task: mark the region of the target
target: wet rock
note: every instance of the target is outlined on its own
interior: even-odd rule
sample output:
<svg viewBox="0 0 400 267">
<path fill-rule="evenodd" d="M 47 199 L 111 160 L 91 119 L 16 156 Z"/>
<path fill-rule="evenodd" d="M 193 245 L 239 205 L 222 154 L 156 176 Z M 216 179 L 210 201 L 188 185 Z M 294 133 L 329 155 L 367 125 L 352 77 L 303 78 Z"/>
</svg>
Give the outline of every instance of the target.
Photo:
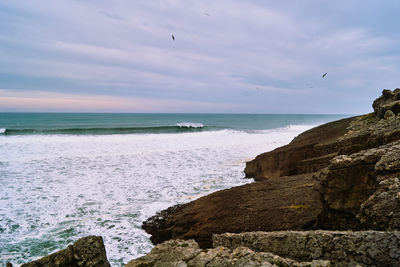
<svg viewBox="0 0 400 267">
<path fill-rule="evenodd" d="M 325 260 L 329 260 L 333 266 L 354 266 L 357 264 L 368 266 L 400 266 L 400 231 L 389 232 L 367 231 L 354 232 L 348 231 L 343 232 L 333 231 L 282 231 L 280 232 L 254 232 L 235 234 L 227 233 L 213 236 L 213 246 L 222 246 L 229 249 L 234 249 L 238 247 L 244 246 L 254 251 L 261 252 L 270 252 L 285 258 L 289 258 L 300 261 Z"/>
<path fill-rule="evenodd" d="M 330 266 L 329 261 L 318 260 L 307 262 L 297 262 L 297 261 L 280 257 L 268 252 L 257 252 L 245 247 L 238 247 L 231 249 L 224 247 L 217 247 L 205 250 L 201 250 L 194 240 L 176 240 L 165 242 L 156 246 L 150 253 L 143 257 L 129 262 L 125 267 L 146 266 L 161 266 L 166 267 L 170 266 L 195 267 L 242 266 L 282 266 L 286 267 L 293 266 Z"/>
<path fill-rule="evenodd" d="M 20 265 L 23 267 L 45 267 L 49 266 L 60 267 L 64 266 L 77 267 L 109 267 L 110 265 L 107 259 L 104 245 L 102 237 L 98 236 L 88 236 L 80 239 L 65 249 L 54 253 L 44 257 L 32 262 Z"/>
</svg>

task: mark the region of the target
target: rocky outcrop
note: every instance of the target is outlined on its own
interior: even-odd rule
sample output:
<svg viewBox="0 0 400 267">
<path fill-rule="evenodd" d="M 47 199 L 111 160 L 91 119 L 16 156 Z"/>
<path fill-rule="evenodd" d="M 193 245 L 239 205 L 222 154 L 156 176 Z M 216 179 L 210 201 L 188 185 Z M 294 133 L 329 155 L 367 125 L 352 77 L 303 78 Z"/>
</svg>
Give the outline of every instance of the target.
<svg viewBox="0 0 400 267">
<path fill-rule="evenodd" d="M 340 148 L 338 154 L 341 155 L 348 155 L 359 151 L 378 147 L 400 139 L 400 123 L 399 116 L 390 116 L 385 119 L 381 119 L 372 113 L 357 117 L 354 121 L 352 121 L 348 128 L 347 133 L 338 139 Z"/>
<path fill-rule="evenodd" d="M 384 118 L 386 113 L 388 110 L 392 111 L 395 115 L 399 113 L 400 111 L 400 88 L 397 88 L 397 89 L 393 91 L 386 89 L 383 90 L 382 95 L 373 102 L 373 108 L 376 115 L 380 118 Z"/>
<path fill-rule="evenodd" d="M 156 246 L 150 253 L 143 257 L 129 262 L 125 267 L 154 266 L 182 266 L 195 267 L 242 266 L 262 266 L 266 267 L 271 266 L 293 267 L 308 266 L 330 266 L 329 261 L 315 260 L 308 262 L 297 262 L 297 261 L 280 257 L 268 252 L 256 252 L 246 247 L 238 247 L 231 249 L 222 246 L 204 250 L 200 249 L 197 243 L 193 240 L 175 240 L 166 242 Z"/>
<path fill-rule="evenodd" d="M 111 267 L 107 259 L 104 245 L 102 237 L 98 236 L 88 236 L 80 239 L 65 249 L 49 255 L 35 261 L 21 265 L 21 267 L 48 267 L 46 266 L 62 267 L 66 266 L 71 267 Z"/>
<path fill-rule="evenodd" d="M 270 152 L 264 153 L 256 157 L 254 160 L 247 162 L 245 170 L 246 177 L 251 177 L 258 181 L 266 179 L 278 178 L 284 176 L 302 174 L 316 172 L 329 165 L 329 160 L 336 155 L 340 147 L 338 146 L 337 139 L 345 134 L 349 125 L 356 118 L 353 117 L 329 123 L 316 127 L 301 134 L 293 140 L 290 144 L 276 149 Z"/>
<path fill-rule="evenodd" d="M 400 141 L 396 141 L 389 144 L 366 150 L 363 150 L 353 154 L 337 156 L 331 161 L 331 165 L 320 174 L 321 186 L 321 200 L 323 204 L 323 211 L 319 216 L 317 224 L 318 228 L 333 229 L 366 229 L 387 230 L 400 229 L 400 185 L 399 181 L 400 173 L 400 161 L 398 157 L 400 154 Z"/>
<path fill-rule="evenodd" d="M 399 155 L 400 151 L 400 116 L 395 108 L 385 111 L 386 116 L 380 117 L 373 113 L 329 123 L 310 130 L 298 136 L 288 145 L 258 156 L 246 165 L 246 175 L 255 177 L 258 182 L 214 193 L 189 203 L 169 209 L 160 213 L 143 223 L 143 228 L 152 235 L 151 240 L 156 244 L 169 239 L 195 239 L 202 248 L 211 247 L 211 235 L 227 232 L 294 230 L 326 229 L 335 230 L 400 230 L 400 195 L 399 191 L 400 167 Z M 388 107 L 397 100 L 400 90 L 393 92 L 383 91 L 383 96 L 374 101 L 374 107 L 379 114 L 379 108 Z"/>
<path fill-rule="evenodd" d="M 347 231 L 343 232 L 331 231 L 305 231 L 301 232 L 291 231 L 285 231 L 281 232 L 254 232 L 235 234 L 227 233 L 213 236 L 213 247 L 222 246 L 232 250 L 244 246 L 254 251 L 261 252 L 270 252 L 279 256 L 300 261 L 329 260 L 333 266 L 355 266 L 357 263 L 365 266 L 400 266 L 400 231 L 389 232 L 367 231 L 355 232 Z"/>
<path fill-rule="evenodd" d="M 319 191 L 320 183 L 314 178 L 318 175 L 299 175 L 282 177 L 278 179 L 272 179 L 219 191 L 187 204 L 172 207 L 160 213 L 143 223 L 143 228 L 152 235 L 151 240 L 155 244 L 171 239 L 195 239 L 202 248 L 211 247 L 213 233 L 237 232 L 260 230 L 265 231 L 294 229 L 298 230 L 307 229 L 314 225 L 318 215 L 322 210 Z"/>
<path fill-rule="evenodd" d="M 400 139 L 400 122 L 395 116 L 400 113 L 400 88 L 392 91 L 386 89 L 382 91 L 382 96 L 376 99 L 373 104 L 374 112 L 366 115 L 339 120 L 319 126 L 303 133 L 297 137 L 289 144 L 258 156 L 254 160 L 247 162 L 245 170 L 246 177 L 251 177 L 257 180 L 276 178 L 283 176 L 309 173 L 321 170 L 329 165 L 329 160 L 337 155 L 354 153 L 358 151 L 383 145 Z"/>
</svg>

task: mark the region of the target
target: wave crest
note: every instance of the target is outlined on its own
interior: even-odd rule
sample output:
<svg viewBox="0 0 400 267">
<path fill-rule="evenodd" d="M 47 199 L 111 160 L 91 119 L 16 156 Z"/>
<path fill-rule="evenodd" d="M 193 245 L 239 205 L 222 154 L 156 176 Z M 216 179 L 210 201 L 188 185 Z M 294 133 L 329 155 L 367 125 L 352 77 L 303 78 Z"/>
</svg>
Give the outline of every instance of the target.
<svg viewBox="0 0 400 267">
<path fill-rule="evenodd" d="M 179 122 L 181 123 L 177 123 L 176 126 L 180 128 L 202 128 L 205 126 L 201 123 L 185 122 Z"/>
<path fill-rule="evenodd" d="M 4 134 L 6 131 L 6 129 L 4 128 L 0 128 L 0 134 Z"/>
</svg>

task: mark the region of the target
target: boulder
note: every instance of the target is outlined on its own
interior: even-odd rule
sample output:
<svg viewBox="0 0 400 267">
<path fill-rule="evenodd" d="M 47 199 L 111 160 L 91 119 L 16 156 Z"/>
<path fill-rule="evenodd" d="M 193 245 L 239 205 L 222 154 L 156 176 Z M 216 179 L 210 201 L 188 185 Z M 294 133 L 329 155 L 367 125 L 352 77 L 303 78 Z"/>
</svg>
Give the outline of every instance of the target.
<svg viewBox="0 0 400 267">
<path fill-rule="evenodd" d="M 64 267 L 111 267 L 107 259 L 104 245 L 103 240 L 101 236 L 88 236 L 80 239 L 65 249 L 59 251 L 34 261 L 21 265 L 21 267 L 47 267 L 45 266 Z"/>
</svg>

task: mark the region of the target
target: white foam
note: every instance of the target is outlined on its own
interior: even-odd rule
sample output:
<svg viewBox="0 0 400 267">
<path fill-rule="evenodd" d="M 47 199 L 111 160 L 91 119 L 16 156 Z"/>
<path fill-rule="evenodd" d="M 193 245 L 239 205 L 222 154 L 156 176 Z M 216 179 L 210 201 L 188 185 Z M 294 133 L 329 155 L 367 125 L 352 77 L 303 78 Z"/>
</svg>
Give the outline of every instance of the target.
<svg viewBox="0 0 400 267">
<path fill-rule="evenodd" d="M 90 234 L 103 236 L 108 257 L 115 266 L 120 265 L 119 260 L 127 262 L 148 252 L 152 247 L 149 237 L 140 227 L 142 222 L 157 211 L 179 203 L 183 203 L 218 190 L 250 182 L 251 180 L 242 178 L 245 161 L 289 142 L 301 132 L 294 128 L 285 129 L 253 133 L 229 130 L 175 134 L 164 134 L 81 136 L 41 135 L 11 136 L 0 139 L 0 151 L 2 151 L 0 189 L 0 227 L 6 230 L 2 233 L 0 247 L 10 247 L 9 251 L 5 250 L 5 254 L 13 253 L 14 258 L 26 262 L 32 259 L 26 254 L 22 255 L 14 252 L 12 245 L 22 247 L 25 252 L 33 245 L 26 240 L 33 238 L 58 241 L 58 250 L 66 246 L 65 231 L 72 231 L 71 241 Z M 10 229 L 13 224 L 18 224 L 19 228 L 15 230 Z M 42 256 L 53 251 L 42 250 Z"/>
<path fill-rule="evenodd" d="M 201 123 L 185 122 L 179 122 L 181 123 L 177 123 L 175 126 L 182 128 L 203 128 L 203 124 Z"/>
<path fill-rule="evenodd" d="M 6 129 L 4 128 L 0 128 L 0 134 L 4 134 L 6 131 Z"/>
</svg>

